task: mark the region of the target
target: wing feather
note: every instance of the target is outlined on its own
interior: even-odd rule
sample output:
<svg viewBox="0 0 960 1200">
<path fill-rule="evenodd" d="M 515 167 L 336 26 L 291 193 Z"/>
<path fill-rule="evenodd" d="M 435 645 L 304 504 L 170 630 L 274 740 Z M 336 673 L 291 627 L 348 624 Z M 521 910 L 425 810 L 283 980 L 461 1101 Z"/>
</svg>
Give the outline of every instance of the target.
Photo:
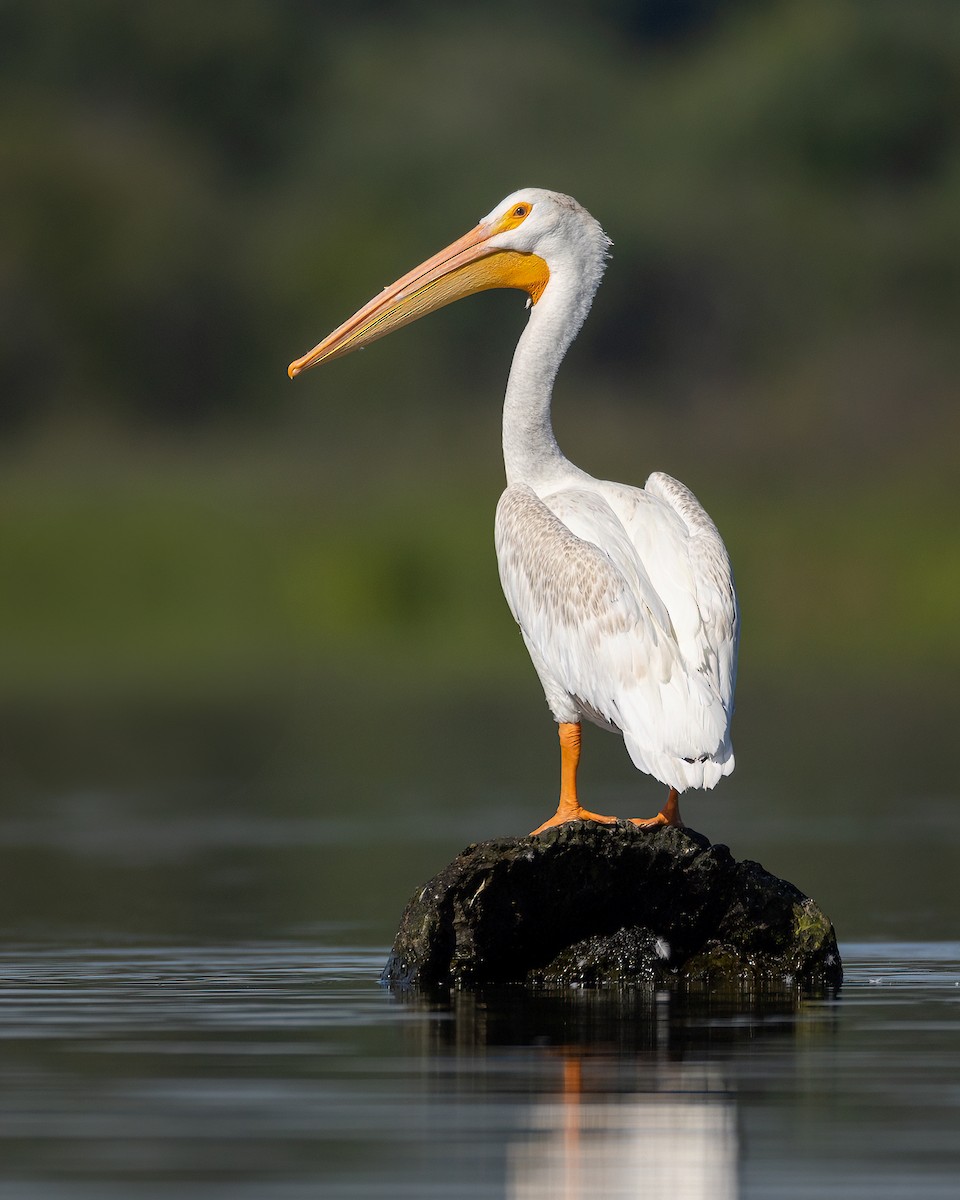
<svg viewBox="0 0 960 1200">
<path fill-rule="evenodd" d="M 683 484 L 665 473 L 657 472 L 649 477 L 644 490 L 660 499 L 677 513 L 686 528 L 689 590 L 696 602 L 696 616 L 680 634 L 685 640 L 684 650 L 693 660 L 698 654 L 701 669 L 705 670 L 714 682 L 728 712 L 732 715 L 740 628 L 740 615 L 732 568 L 727 551 L 717 527 L 692 492 Z"/>
<path fill-rule="evenodd" d="M 682 645 L 699 619 L 696 599 L 690 599 L 691 568 L 684 565 L 688 530 L 672 506 L 637 489 L 620 489 L 633 495 L 624 519 L 622 496 L 607 497 L 598 483 L 592 487 L 568 487 L 540 497 L 527 485 L 512 485 L 503 493 L 497 513 L 496 544 L 504 593 L 526 641 L 557 720 L 591 719 L 621 730 L 636 765 L 675 787 L 710 786 L 733 767 L 729 743 L 729 715 L 708 645 L 688 662 Z M 648 532 L 639 540 L 654 550 L 651 564 L 637 544 L 635 525 Z M 651 534 L 647 528 L 652 523 L 664 528 Z"/>
</svg>

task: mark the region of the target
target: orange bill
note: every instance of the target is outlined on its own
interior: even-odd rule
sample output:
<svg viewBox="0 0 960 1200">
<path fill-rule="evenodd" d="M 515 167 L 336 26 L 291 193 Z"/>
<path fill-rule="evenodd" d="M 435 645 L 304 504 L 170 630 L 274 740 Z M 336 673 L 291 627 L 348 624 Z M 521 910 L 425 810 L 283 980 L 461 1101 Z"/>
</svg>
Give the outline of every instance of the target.
<svg viewBox="0 0 960 1200">
<path fill-rule="evenodd" d="M 473 293 L 493 288 L 518 288 L 527 292 L 535 304 L 550 278 L 547 263 L 535 254 L 503 249 L 491 244 L 491 240 L 511 226 L 506 218 L 493 222 L 484 222 L 389 286 L 305 355 L 290 364 L 287 373 L 292 379 L 308 368 L 354 351 L 444 306 Z"/>
</svg>

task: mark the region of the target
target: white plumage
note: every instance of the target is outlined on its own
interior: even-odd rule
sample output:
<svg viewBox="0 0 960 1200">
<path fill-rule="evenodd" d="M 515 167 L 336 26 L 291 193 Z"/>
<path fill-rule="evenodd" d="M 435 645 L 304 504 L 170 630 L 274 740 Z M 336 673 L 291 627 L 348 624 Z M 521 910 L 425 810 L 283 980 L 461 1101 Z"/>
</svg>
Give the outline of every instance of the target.
<svg viewBox="0 0 960 1200">
<path fill-rule="evenodd" d="M 653 475 L 643 491 L 597 481 L 588 489 L 580 479 L 539 495 L 526 483 L 509 486 L 497 509 L 496 544 L 503 590 L 541 679 L 548 703 L 557 722 L 589 721 L 621 731 L 635 766 L 679 791 L 692 787 L 711 787 L 735 765 L 729 737 L 729 714 L 732 707 L 736 609 L 728 564 L 717 531 L 689 491 L 667 475 Z M 702 517 L 702 527 L 685 522 L 675 498 Z"/>
<path fill-rule="evenodd" d="M 715 524 L 686 486 L 662 473 L 652 473 L 643 489 L 594 479 L 567 460 L 555 442 L 550 415 L 553 382 L 562 358 L 585 319 L 602 276 L 610 243 L 597 222 L 569 196 L 539 189 L 523 189 L 508 196 L 476 228 L 388 288 L 289 369 L 291 374 L 354 349 L 442 305 L 484 287 L 520 287 L 531 295 L 530 316 L 515 352 L 504 401 L 503 446 L 507 485 L 497 508 L 495 537 L 502 586 L 560 728 L 563 755 L 561 797 L 557 815 L 541 828 L 579 817 L 608 820 L 581 808 L 575 792 L 581 720 L 621 732 L 634 765 L 672 788 L 659 817 L 637 824 L 680 823 L 676 794 L 688 788 L 711 788 L 735 766 L 730 739 L 739 627 L 737 601 L 729 559 Z"/>
</svg>

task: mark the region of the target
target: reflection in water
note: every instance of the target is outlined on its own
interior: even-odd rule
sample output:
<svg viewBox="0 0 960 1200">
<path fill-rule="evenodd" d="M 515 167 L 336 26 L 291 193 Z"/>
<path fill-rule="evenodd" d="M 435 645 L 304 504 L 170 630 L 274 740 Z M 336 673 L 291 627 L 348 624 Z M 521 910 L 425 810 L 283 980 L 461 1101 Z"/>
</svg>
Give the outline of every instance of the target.
<svg viewBox="0 0 960 1200">
<path fill-rule="evenodd" d="M 438 1019 L 410 1023 L 407 1031 L 426 1060 L 452 1055 L 465 1068 L 460 1091 L 469 1091 L 468 1076 L 483 1061 L 482 1079 L 488 1081 L 498 1057 L 505 1063 L 523 1058 L 523 1079 L 536 1086 L 514 1108 L 514 1122 L 505 1147 L 507 1200 L 603 1200 L 639 1196 L 688 1200 L 731 1200 L 740 1194 L 737 1096 L 724 1065 L 743 1043 L 793 1039 L 801 1010 L 806 1035 L 830 1029 L 835 1018 L 830 1007 L 808 1009 L 797 993 L 709 995 L 631 990 L 578 990 L 526 993 L 521 989 L 499 989 L 479 995 L 460 992 L 441 1002 L 398 991 L 397 1001 Z"/>
<path fill-rule="evenodd" d="M 328 929 L 326 945 L 297 939 L 220 943 L 35 944 L 7 940 L 0 952 L 0 1197 L 21 1200 L 472 1200 L 650 1197 L 775 1200 L 824 1195 L 836 1200 L 955 1200 L 960 1050 L 960 945 L 843 947 L 848 977 L 839 1001 L 577 990 L 529 995 L 520 990 L 428 1000 L 394 996 L 375 983 L 387 950 L 339 946 Z"/>
<path fill-rule="evenodd" d="M 738 1193 L 738 1162 L 735 1102 L 716 1070 L 673 1064 L 660 1081 L 662 1090 L 612 1095 L 602 1089 L 596 1093 L 585 1080 L 584 1061 L 578 1056 L 564 1060 L 562 1100 L 539 1100 L 530 1107 L 526 1129 L 508 1149 L 508 1195 L 511 1200 L 592 1200 L 597 1197 L 611 1198 L 644 1196 L 663 1200 L 732 1200 Z"/>
</svg>

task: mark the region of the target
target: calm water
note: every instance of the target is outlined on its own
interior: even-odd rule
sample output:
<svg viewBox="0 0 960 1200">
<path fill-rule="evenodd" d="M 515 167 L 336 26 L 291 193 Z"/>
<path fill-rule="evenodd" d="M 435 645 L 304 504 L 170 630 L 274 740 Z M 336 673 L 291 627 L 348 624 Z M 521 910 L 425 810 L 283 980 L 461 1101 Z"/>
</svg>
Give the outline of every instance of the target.
<svg viewBox="0 0 960 1200">
<path fill-rule="evenodd" d="M 0 1197 L 437 1197 L 449 1198 L 740 1197 L 957 1197 L 960 1174 L 960 943 L 862 943 L 843 946 L 847 977 L 840 997 L 819 1001 L 680 1004 L 665 995 L 572 992 L 554 996 L 455 997 L 450 1007 L 431 1007 L 393 996 L 377 983 L 387 947 L 344 944 L 345 930 L 316 930 L 312 938 L 188 945 L 126 940 L 96 945 L 6 944 L 0 967 Z"/>
<path fill-rule="evenodd" d="M 642 993 L 460 996 L 433 1008 L 385 991 L 377 981 L 405 899 L 470 840 L 523 832 L 547 816 L 556 770 L 553 728 L 537 707 L 530 719 L 481 700 L 369 723 L 332 703 L 323 722 L 312 705 L 165 720 L 162 712 L 11 711 L 0 725 L 4 766 L 0 785 L 0 1200 L 181 1200 L 192 1197 L 576 1200 L 819 1197 L 927 1200 L 960 1195 L 960 822 L 950 736 L 909 737 L 893 762 L 827 712 L 815 753 L 783 757 L 780 730 L 802 728 L 779 708 L 747 698 L 739 771 L 716 795 L 690 798 L 686 820 L 743 858 L 754 858 L 815 896 L 837 926 L 847 977 L 840 996 L 826 1000 L 688 1001 Z M 597 808 L 655 810 L 660 793 L 635 776 L 615 739 L 595 736 L 582 774 Z M 478 719 L 496 756 L 475 737 Z"/>
</svg>

